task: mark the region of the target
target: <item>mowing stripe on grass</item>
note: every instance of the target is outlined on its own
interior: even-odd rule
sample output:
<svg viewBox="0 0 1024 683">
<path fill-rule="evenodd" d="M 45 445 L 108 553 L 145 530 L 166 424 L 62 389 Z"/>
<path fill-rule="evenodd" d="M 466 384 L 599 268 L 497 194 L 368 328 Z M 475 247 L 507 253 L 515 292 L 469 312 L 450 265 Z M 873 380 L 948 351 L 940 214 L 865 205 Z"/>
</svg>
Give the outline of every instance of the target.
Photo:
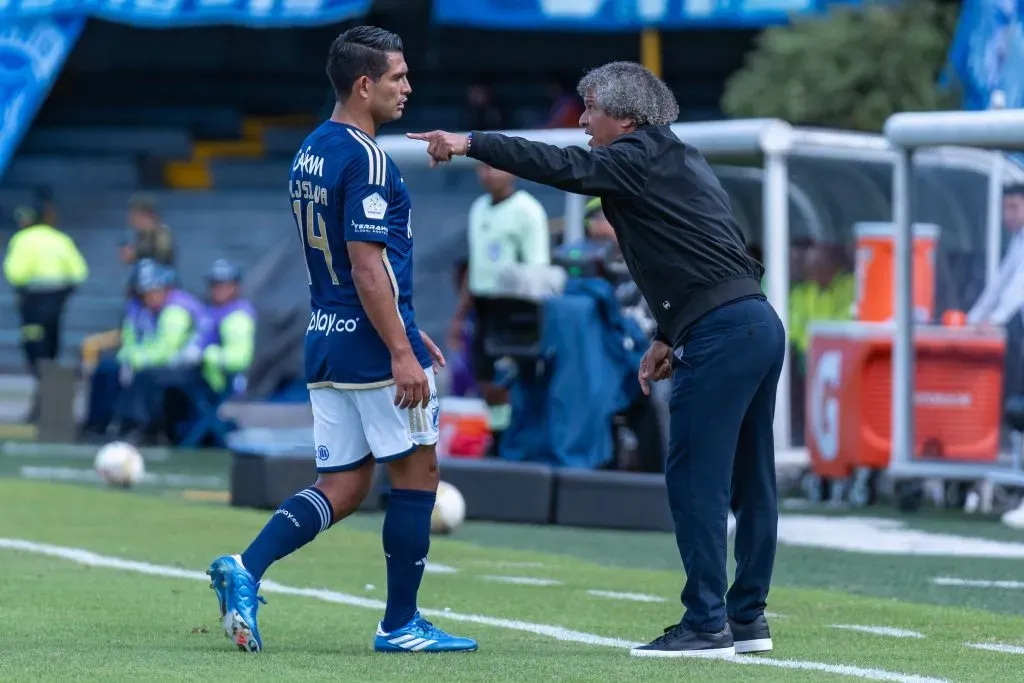
<svg viewBox="0 0 1024 683">
<path fill-rule="evenodd" d="M 931 580 L 935 585 L 955 587 L 988 588 L 1015 589 L 1024 589 L 1024 582 L 1008 580 L 988 580 L 966 579 L 954 577 L 937 577 Z"/>
<path fill-rule="evenodd" d="M 586 591 L 590 596 L 649 603 L 660 603 L 666 601 L 661 597 L 642 593 L 620 592 L 591 589 Z"/>
<path fill-rule="evenodd" d="M 71 561 L 81 565 L 119 570 L 166 578 L 175 578 L 206 582 L 210 579 L 203 572 L 102 555 L 83 549 L 34 542 L 20 539 L 0 538 L 0 548 L 26 552 Z M 641 644 L 621 639 L 606 637 L 556 626 L 443 610 L 422 608 L 420 612 L 427 616 L 441 616 L 447 619 L 530 633 L 566 642 L 627 649 Z M 771 666 L 780 668 L 817 671 L 867 680 L 883 681 L 895 683 L 950 683 L 946 680 L 877 669 L 809 661 L 744 656 L 719 660 L 738 664 Z M 322 589 L 297 588 L 266 580 L 260 585 L 264 592 L 307 597 L 333 603 L 382 611 L 386 607 L 383 601 Z"/>
<path fill-rule="evenodd" d="M 531 577 L 493 575 L 492 575 L 484 575 L 479 578 L 489 581 L 517 585 L 540 586 L 548 586 L 561 585 L 560 581 L 551 579 Z"/>
<path fill-rule="evenodd" d="M 966 646 L 971 648 L 995 652 L 1011 654 L 1024 654 L 1024 647 L 993 643 L 965 643 Z"/>
<path fill-rule="evenodd" d="M 925 638 L 924 634 L 916 631 L 883 626 L 860 625 L 852 624 L 832 624 L 830 628 L 860 632 L 890 637 L 901 638 Z"/>
</svg>

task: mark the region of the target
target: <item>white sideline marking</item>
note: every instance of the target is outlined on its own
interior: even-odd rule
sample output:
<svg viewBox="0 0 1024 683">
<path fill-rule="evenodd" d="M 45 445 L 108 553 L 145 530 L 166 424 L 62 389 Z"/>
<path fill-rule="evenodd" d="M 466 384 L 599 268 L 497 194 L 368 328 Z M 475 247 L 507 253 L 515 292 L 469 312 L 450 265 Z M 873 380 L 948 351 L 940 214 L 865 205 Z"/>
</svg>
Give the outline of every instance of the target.
<svg viewBox="0 0 1024 683">
<path fill-rule="evenodd" d="M 457 568 L 442 564 L 433 562 L 428 560 L 424 567 L 425 572 L 429 573 L 444 574 L 453 574 L 458 572 Z"/>
<path fill-rule="evenodd" d="M 1012 589 L 1024 589 L 1024 582 L 1008 580 L 985 580 L 967 579 L 952 577 L 937 577 L 932 580 L 935 585 L 957 587 L 993 588 Z"/>
<path fill-rule="evenodd" d="M 745 655 L 741 655 L 724 660 L 735 663 L 764 665 L 790 669 L 818 671 L 868 680 L 885 681 L 896 683 L 950 683 L 947 679 L 897 673 L 879 669 L 796 660 L 787 660 Z"/>
<path fill-rule="evenodd" d="M 789 618 L 785 615 L 768 611 L 765 611 L 764 613 L 766 617 L 771 618 Z"/>
<path fill-rule="evenodd" d="M 966 646 L 976 649 L 1011 654 L 1024 654 L 1024 647 L 1001 644 L 989 643 L 965 643 Z"/>
<path fill-rule="evenodd" d="M 0 538 L 0 548 L 23 551 L 71 561 L 81 565 L 128 571 L 152 576 L 187 579 L 206 582 L 210 578 L 201 572 L 102 555 L 86 550 L 40 543 L 18 539 Z M 621 639 L 600 636 L 556 626 L 434 609 L 421 608 L 421 613 L 427 616 L 442 616 L 448 619 L 525 632 L 567 642 L 574 642 L 588 645 L 628 649 L 642 644 Z M 950 683 L 946 680 L 899 673 L 878 669 L 810 661 L 775 659 L 745 655 L 719 660 L 738 664 L 771 666 L 787 669 L 819 671 L 861 679 L 899 683 Z M 266 592 L 308 597 L 334 603 L 383 611 L 385 605 L 383 601 L 365 598 L 324 589 L 309 589 L 292 587 L 265 580 L 260 586 Z"/>
<path fill-rule="evenodd" d="M 849 624 L 832 624 L 830 628 L 845 630 L 862 632 L 877 635 L 899 638 L 925 638 L 924 634 L 916 631 L 891 627 Z"/>
<path fill-rule="evenodd" d="M 543 586 L 548 586 L 561 585 L 560 581 L 550 579 L 530 577 L 507 576 L 489 575 L 481 576 L 482 579 L 496 582 L 520 585 Z"/>
<path fill-rule="evenodd" d="M 627 600 L 631 601 L 649 603 L 656 603 L 665 602 L 664 598 L 657 596 L 641 593 L 619 592 L 591 589 L 586 591 L 590 596 L 614 599 Z"/>
</svg>

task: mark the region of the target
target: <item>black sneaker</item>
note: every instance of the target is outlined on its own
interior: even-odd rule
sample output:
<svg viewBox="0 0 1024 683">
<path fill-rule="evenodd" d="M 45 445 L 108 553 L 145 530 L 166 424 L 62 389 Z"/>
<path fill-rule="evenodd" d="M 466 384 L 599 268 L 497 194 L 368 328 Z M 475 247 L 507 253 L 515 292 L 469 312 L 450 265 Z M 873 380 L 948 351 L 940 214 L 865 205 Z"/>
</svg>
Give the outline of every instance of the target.
<svg viewBox="0 0 1024 683">
<path fill-rule="evenodd" d="M 773 650 L 773 645 L 767 620 L 765 616 L 762 614 L 751 622 L 741 623 L 729 618 L 728 623 L 733 635 L 735 651 L 738 654 L 748 653 L 767 652 Z"/>
<path fill-rule="evenodd" d="M 664 633 L 649 644 L 631 649 L 630 654 L 637 657 L 729 657 L 735 654 L 732 633 L 727 625 L 722 631 L 715 633 L 697 633 L 681 623 L 666 628 Z"/>
</svg>

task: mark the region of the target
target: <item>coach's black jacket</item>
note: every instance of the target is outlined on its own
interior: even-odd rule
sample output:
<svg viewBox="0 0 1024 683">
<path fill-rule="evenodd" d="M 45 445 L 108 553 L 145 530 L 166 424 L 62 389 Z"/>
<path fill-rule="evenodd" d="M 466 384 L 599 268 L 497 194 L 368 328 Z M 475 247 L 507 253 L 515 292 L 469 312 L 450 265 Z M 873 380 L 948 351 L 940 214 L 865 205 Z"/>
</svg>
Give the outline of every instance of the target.
<svg viewBox="0 0 1024 683">
<path fill-rule="evenodd" d="M 473 131 L 468 156 L 526 179 L 574 193 L 601 197 L 604 214 L 614 228 L 627 266 L 658 322 L 658 336 L 673 345 L 679 343 L 686 329 L 711 309 L 737 299 L 761 294 L 762 266 L 746 254 L 743 237 L 731 213 L 729 198 L 703 156 L 694 148 L 681 141 L 668 126 L 646 125 L 615 140 L 612 144 L 589 151 L 578 147 L 561 148 L 516 137 Z"/>
</svg>

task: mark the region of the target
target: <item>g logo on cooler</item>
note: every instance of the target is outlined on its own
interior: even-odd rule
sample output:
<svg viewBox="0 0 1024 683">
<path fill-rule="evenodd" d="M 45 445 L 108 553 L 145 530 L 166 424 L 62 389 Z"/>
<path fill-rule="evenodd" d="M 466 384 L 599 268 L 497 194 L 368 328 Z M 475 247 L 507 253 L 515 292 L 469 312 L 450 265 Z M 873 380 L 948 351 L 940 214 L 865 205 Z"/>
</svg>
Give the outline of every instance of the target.
<svg viewBox="0 0 1024 683">
<path fill-rule="evenodd" d="M 348 333 L 355 332 L 358 326 L 359 318 L 349 319 L 338 318 L 337 314 L 333 313 L 328 314 L 319 309 L 312 312 L 309 323 L 307 327 L 307 333 L 314 332 L 324 333 L 327 337 L 333 332 L 340 333 Z"/>
<path fill-rule="evenodd" d="M 811 428 L 821 459 L 828 461 L 834 460 L 838 454 L 840 422 L 840 409 L 839 400 L 835 393 L 840 387 L 842 378 L 842 354 L 837 350 L 827 350 L 820 355 L 815 366 L 811 387 Z"/>
</svg>

